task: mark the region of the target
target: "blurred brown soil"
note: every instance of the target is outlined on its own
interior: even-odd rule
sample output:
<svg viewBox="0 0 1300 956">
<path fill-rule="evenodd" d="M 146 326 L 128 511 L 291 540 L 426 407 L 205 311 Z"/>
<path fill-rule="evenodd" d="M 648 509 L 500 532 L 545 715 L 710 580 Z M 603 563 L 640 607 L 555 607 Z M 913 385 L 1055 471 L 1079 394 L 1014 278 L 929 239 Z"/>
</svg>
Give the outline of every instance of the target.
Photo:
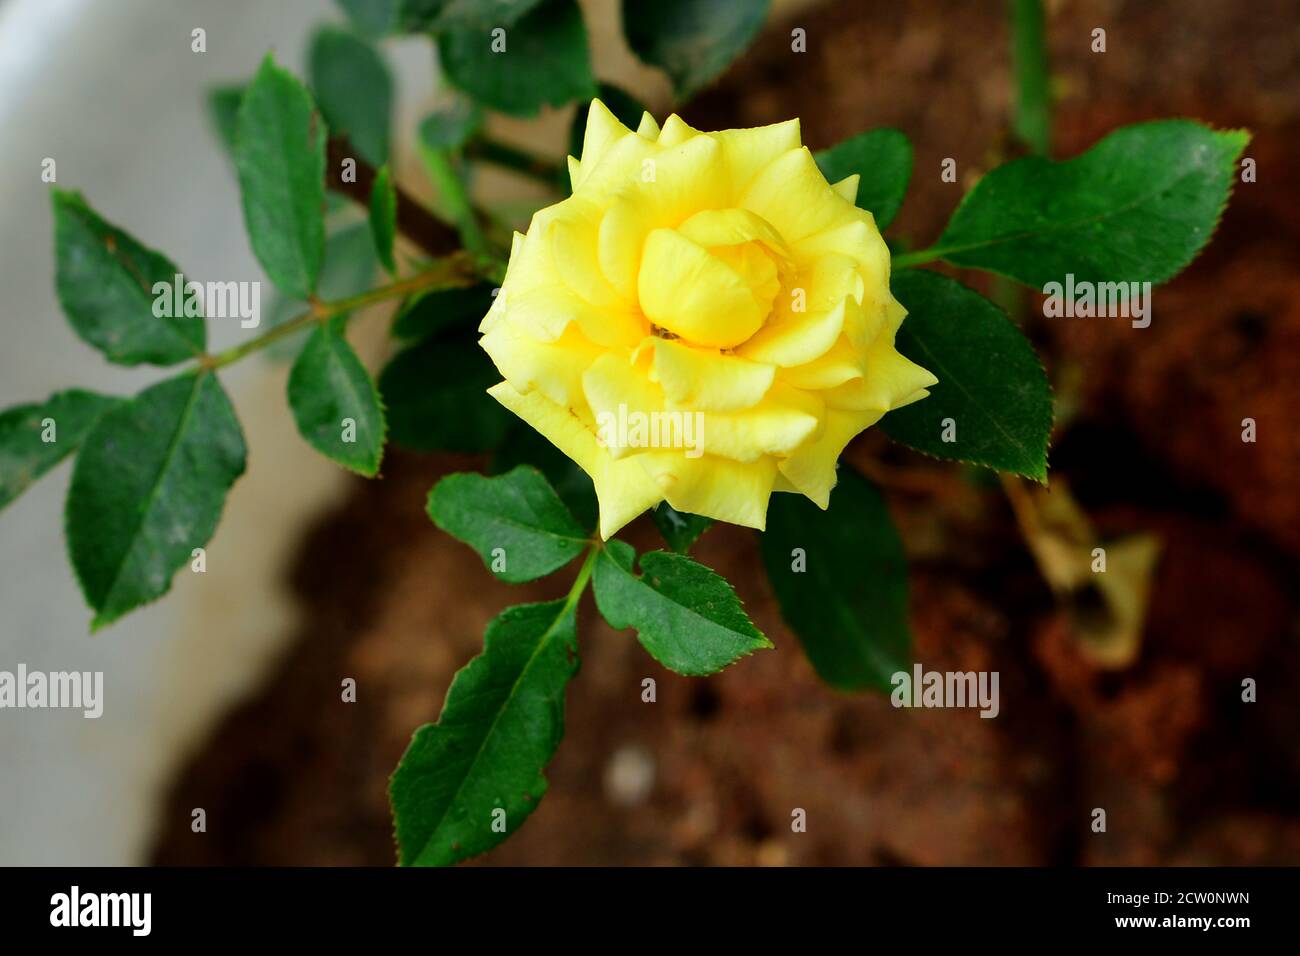
<svg viewBox="0 0 1300 956">
<path fill-rule="evenodd" d="M 979 482 L 866 435 L 849 457 L 884 484 L 914 563 L 911 592 L 917 658 L 929 669 L 1000 671 L 1002 714 L 988 721 L 971 711 L 893 709 L 883 697 L 838 695 L 818 682 L 780 619 L 748 532 L 718 527 L 703 538 L 696 556 L 728 577 L 777 647 L 702 681 L 670 675 L 583 605 L 582 671 L 568 693 L 567 736 L 549 772 L 550 792 L 530 819 L 486 864 L 1091 864 L 1300 863 L 1300 674 L 1297 579 L 1300 556 L 1300 269 L 1300 18 L 1288 0 L 1234 4 L 1203 0 L 1052 4 L 1052 56 L 1060 94 L 1056 155 L 1074 155 L 1118 124 L 1187 115 L 1253 131 L 1259 181 L 1240 185 L 1209 251 L 1184 275 L 1155 293 L 1152 327 L 1139 331 L 1118 320 L 1036 320 L 1027 325 L 1060 389 L 1076 370 L 1078 409 L 1051 457 L 1104 537 L 1152 530 L 1163 542 L 1141 654 L 1131 669 L 1103 673 L 1089 664 L 1022 543 L 997 483 Z M 415 727 L 436 717 L 452 674 L 478 650 L 485 623 L 508 604 L 560 595 L 568 575 L 518 588 L 496 583 L 469 550 L 429 526 L 421 506 L 439 473 L 483 464 L 473 459 L 392 455 L 382 481 L 365 483 L 305 541 L 294 579 L 308 615 L 301 635 L 265 687 L 220 726 L 175 784 L 154 856 L 166 864 L 389 864 L 393 858 L 385 783 Z M 893 125 L 909 133 L 917 149 L 913 186 L 894 232 L 920 246 L 935 236 L 964 188 L 939 181 L 940 160 L 953 156 L 965 184 L 1013 148 L 1003 133 L 1010 87 L 1003 4 L 950 2 L 834 3 L 778 25 L 686 117 L 706 128 L 763 124 L 800 114 L 806 142 L 818 149 L 864 128 Z M 809 53 L 790 53 L 791 27 L 807 29 Z M 190 807 L 207 809 L 208 833 L 190 833 Z M 1088 51 L 1093 27 L 1107 29 L 1108 53 Z M 656 546 L 645 519 L 631 533 L 639 548 Z M 357 679 L 358 702 L 340 702 L 340 681 Z M 641 702 L 642 678 L 656 678 L 658 702 Z M 1258 703 L 1241 702 L 1242 679 L 1258 681 Z M 1244 417 L 1256 419 L 1258 442 L 1240 441 Z M 1093 808 L 1107 810 L 1107 832 L 1091 832 Z M 807 833 L 791 832 L 794 809 L 807 811 Z"/>
</svg>

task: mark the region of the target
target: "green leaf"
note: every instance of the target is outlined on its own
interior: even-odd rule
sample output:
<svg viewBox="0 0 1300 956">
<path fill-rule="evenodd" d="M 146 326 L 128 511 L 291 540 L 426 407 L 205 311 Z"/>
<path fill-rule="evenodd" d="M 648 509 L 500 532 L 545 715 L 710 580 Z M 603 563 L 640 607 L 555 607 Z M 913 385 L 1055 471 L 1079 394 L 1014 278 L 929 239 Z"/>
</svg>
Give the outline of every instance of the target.
<svg viewBox="0 0 1300 956">
<path fill-rule="evenodd" d="M 270 278 L 286 294 L 304 300 L 315 290 L 324 251 L 325 164 L 326 126 L 303 85 L 268 55 L 245 94 L 237 116 L 235 153 L 245 221 L 254 253 Z"/>
<path fill-rule="evenodd" d="M 369 221 L 377 255 L 379 260 L 390 274 L 396 275 L 397 270 L 394 255 L 394 246 L 396 233 L 397 196 L 388 165 L 384 165 L 377 173 L 371 191 Z"/>
<path fill-rule="evenodd" d="M 684 554 L 688 553 L 695 542 L 713 523 L 712 519 L 694 514 L 679 512 L 665 501 L 655 507 L 652 512 L 654 522 L 664 539 L 674 551 Z"/>
<path fill-rule="evenodd" d="M 630 129 L 636 130 L 646 109 L 635 97 L 618 87 L 601 81 L 598 86 L 597 96 L 617 119 Z M 579 102 L 570 126 L 569 147 L 569 155 L 580 159 L 584 140 L 590 104 L 590 100 Z"/>
<path fill-rule="evenodd" d="M 458 99 L 453 103 L 426 116 L 419 125 L 419 136 L 424 145 L 433 150 L 458 150 L 482 128 L 485 118 L 482 110 L 470 100 Z"/>
<path fill-rule="evenodd" d="M 392 333 L 395 337 L 406 340 L 421 340 L 440 333 L 458 329 L 471 332 L 491 308 L 493 287 L 487 283 L 471 286 L 428 291 L 405 302 L 394 321 Z"/>
<path fill-rule="evenodd" d="M 31 484 L 75 450 L 102 416 L 120 403 L 120 399 L 78 389 L 73 389 L 53 394 L 46 402 L 21 405 L 0 412 L 0 510 L 8 505 Z"/>
<path fill-rule="evenodd" d="M 879 229 L 883 231 L 894 219 L 903 201 L 913 168 L 913 149 L 907 137 L 898 130 L 885 128 L 865 132 L 845 140 L 833 147 L 815 154 L 815 160 L 826 179 L 833 184 L 855 173 L 860 176 L 855 202 L 858 207 L 871 212 Z"/>
<path fill-rule="evenodd" d="M 125 365 L 149 364 L 170 365 L 201 355 L 207 343 L 203 316 L 155 315 L 155 307 L 166 313 L 176 312 L 173 291 L 178 281 L 183 290 L 187 281 L 176 265 L 159 253 L 145 247 L 95 213 L 79 193 L 54 189 L 52 194 L 56 239 L 56 295 L 75 332 L 114 363 Z"/>
<path fill-rule="evenodd" d="M 408 4 L 409 0 L 338 0 L 339 5 L 347 15 L 351 23 L 362 35 L 372 38 L 378 38 L 394 31 L 399 26 L 399 15 L 402 8 Z"/>
<path fill-rule="evenodd" d="M 1047 473 L 1047 450 L 1053 419 L 1052 393 L 1042 366 L 1024 335 L 995 304 L 956 281 L 931 271 L 903 270 L 894 274 L 891 284 L 894 294 L 909 312 L 899 331 L 895 345 L 904 356 L 930 370 L 940 381 L 930 389 L 930 396 L 886 415 L 880 424 L 891 438 L 918 450 L 945 459 L 974 463 L 1044 481 Z"/>
<path fill-rule="evenodd" d="M 491 468 L 492 474 L 503 474 L 521 465 L 528 465 L 540 470 L 569 510 L 589 533 L 595 528 L 598 520 L 598 504 L 592 480 L 582 468 L 533 428 L 516 419 L 510 423 L 508 433 L 493 457 Z"/>
<path fill-rule="evenodd" d="M 406 349 L 393 358 L 380 375 L 379 385 L 388 414 L 392 440 L 405 448 L 420 451 L 491 451 L 502 443 L 513 417 L 485 391 L 501 378 L 486 355 L 473 341 L 452 341 L 435 336 Z"/>
<path fill-rule="evenodd" d="M 392 79 L 383 58 L 373 45 L 350 31 L 332 26 L 322 26 L 313 36 L 309 52 L 309 77 L 320 111 L 334 133 L 346 135 L 361 157 L 377 167 L 388 161 L 393 92 Z"/>
<path fill-rule="evenodd" d="M 65 526 L 70 558 L 86 600 L 96 612 L 91 628 L 96 630 L 169 591 L 172 574 L 191 559 L 193 549 L 206 546 L 218 522 L 228 489 L 245 468 L 245 444 L 232 405 L 214 375 L 200 371 L 162 381 L 106 413 L 86 437 L 77 457 L 66 503 Z"/>
<path fill-rule="evenodd" d="M 483 652 L 455 676 L 438 723 L 419 727 L 391 779 L 390 790 L 400 865 L 436 866 L 453 864 L 491 849 L 519 827 L 547 791 L 548 783 L 543 772 L 564 734 L 564 691 L 579 666 L 573 603 L 561 600 L 509 608 L 487 626 Z"/>
<path fill-rule="evenodd" d="M 341 300 L 368 291 L 376 277 L 378 259 L 369 227 L 365 222 L 354 222 L 331 233 L 326 242 L 323 265 L 318 286 L 318 294 L 327 301 Z M 351 313 L 339 313 L 340 317 Z"/>
<path fill-rule="evenodd" d="M 238 111 L 247 85 L 241 83 L 224 85 L 209 89 L 207 97 L 207 103 L 209 114 L 221 142 L 227 151 L 233 154 Z"/>
<path fill-rule="evenodd" d="M 384 413 L 376 387 L 365 367 L 340 332 L 341 323 L 320 323 L 313 331 L 294 364 L 288 382 L 287 395 L 300 433 L 308 443 L 341 466 L 368 477 L 377 474 L 382 456 L 385 433 Z"/>
<path fill-rule="evenodd" d="M 597 90 L 588 55 L 586 29 L 576 0 L 546 0 L 498 37 L 506 44 L 503 52 L 492 51 L 496 41 L 488 28 L 471 28 L 438 34 L 441 67 L 452 84 L 487 106 L 515 116 L 535 116 L 543 105 L 559 107 L 572 101 L 591 97 Z"/>
<path fill-rule="evenodd" d="M 643 647 L 662 665 L 685 676 L 700 676 L 714 673 L 757 650 L 773 647 L 769 640 L 751 623 L 729 582 L 715 572 L 683 555 L 657 551 L 642 555 L 640 577 L 633 572 L 635 550 L 623 541 L 610 540 L 597 559 L 592 579 L 598 609 L 610 626 L 617 629 L 634 628 Z"/>
<path fill-rule="evenodd" d="M 355 222 L 328 235 L 318 286 L 318 295 L 327 302 L 343 299 L 368 291 L 374 279 L 378 265 L 377 254 L 370 227 L 365 222 Z M 277 293 L 263 319 L 263 332 L 268 331 L 300 315 L 310 307 L 308 302 Z M 277 341 L 266 348 L 265 354 L 278 361 L 289 361 L 297 355 L 309 332 L 303 329 Z M 343 319 L 351 313 L 340 313 L 335 319 Z"/>
<path fill-rule="evenodd" d="M 768 513 L 766 531 L 760 536 L 762 557 L 786 622 L 799 638 L 812 665 L 824 682 L 840 690 L 889 690 L 891 675 L 909 666 L 911 642 L 907 619 L 907 568 L 902 546 L 879 491 L 854 471 L 843 466 L 827 512 L 823 512 L 805 497 L 794 494 L 773 494 Z"/>
<path fill-rule="evenodd" d="M 433 487 L 428 498 L 428 513 L 438 527 L 471 546 L 499 578 L 512 584 L 533 580 L 563 567 L 586 548 L 589 539 L 540 472 L 524 465 L 506 474 L 490 478 L 468 472 L 446 476 Z"/>
<path fill-rule="evenodd" d="M 933 251 L 955 265 L 987 269 L 1040 289 L 1073 273 L 1076 282 L 1149 281 L 1156 285 L 1174 276 L 1194 258 L 1214 231 L 1236 174 L 1236 160 L 1250 137 L 1245 131 L 1219 132 L 1188 120 L 1165 120 L 1120 128 L 1071 161 L 1057 162 L 1035 157 L 1016 160 L 986 174 L 962 201 Z"/>
<path fill-rule="evenodd" d="M 668 72 L 678 99 L 686 99 L 719 75 L 755 38 L 768 14 L 768 0 L 729 0 L 725 4 L 712 0 L 660 0 L 652 4 L 640 0 L 622 0 L 623 28 L 630 47 L 641 60 Z"/>
</svg>

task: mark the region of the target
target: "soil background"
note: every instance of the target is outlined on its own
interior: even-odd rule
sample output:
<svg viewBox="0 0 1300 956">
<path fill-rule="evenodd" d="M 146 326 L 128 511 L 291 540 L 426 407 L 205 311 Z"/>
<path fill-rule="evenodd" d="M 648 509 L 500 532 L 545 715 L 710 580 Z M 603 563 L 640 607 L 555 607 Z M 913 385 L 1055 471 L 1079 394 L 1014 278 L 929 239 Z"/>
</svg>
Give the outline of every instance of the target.
<svg viewBox="0 0 1300 956">
<path fill-rule="evenodd" d="M 1300 7 L 1292 0 L 1049 3 L 1052 67 L 1058 95 L 1054 156 L 1074 156 L 1119 124 L 1179 115 L 1252 130 L 1258 181 L 1238 185 L 1217 235 L 1191 270 L 1155 292 L 1151 327 L 1104 319 L 1029 321 L 1027 328 L 1071 414 L 1053 442 L 1052 466 L 1105 538 L 1150 531 L 1162 542 L 1138 659 L 1119 672 L 1095 666 L 1027 550 L 1001 487 L 865 435 L 847 457 L 883 484 L 912 560 L 911 599 L 917 659 L 929 669 L 1000 671 L 1002 711 L 991 721 L 970 710 L 895 710 L 883 696 L 837 694 L 819 683 L 777 611 L 750 532 L 723 526 L 706 533 L 694 555 L 733 582 L 756 622 L 778 645 L 708 680 L 680 678 L 655 665 L 628 634 L 611 632 L 585 599 L 580 620 L 583 669 L 569 688 L 566 738 L 547 773 L 551 788 L 534 815 L 482 864 L 1294 864 L 1300 861 L 1300 505 L 1300 163 Z M 568 586 L 566 573 L 523 587 L 497 583 L 468 549 L 433 528 L 422 510 L 428 487 L 444 472 L 485 466 L 480 458 L 390 454 L 380 482 L 358 482 L 348 503 L 319 520 L 292 571 L 307 622 L 264 688 L 220 725 L 176 782 L 153 855 L 160 864 L 391 864 L 394 854 L 385 784 L 416 726 L 436 718 L 452 675 L 479 649 L 485 623 L 508 604 L 553 598 Z M 908 2 L 833 2 L 769 24 L 761 41 L 683 115 L 702 129 L 760 125 L 800 115 L 806 144 L 819 149 L 869 127 L 896 126 L 916 145 L 914 184 L 891 234 L 919 246 L 934 238 L 971 180 L 1015 148 L 1005 133 L 1012 88 L 1003 2 Z M 656 547 L 655 529 L 643 518 L 629 532 L 638 548 Z M 790 52 L 790 29 L 806 29 L 809 53 Z M 190 832 L 191 808 L 207 809 L 208 833 Z M 961 183 L 940 181 L 943 158 L 956 158 Z M 340 702 L 342 678 L 357 679 L 358 702 Z M 1242 418 L 1257 420 L 1258 442 L 1241 442 Z M 1107 52 L 1090 52 L 1093 28 L 1107 30 Z M 1258 702 L 1241 701 L 1242 679 L 1257 681 Z M 657 702 L 641 701 L 643 678 L 657 680 Z M 806 811 L 807 832 L 791 832 L 794 809 Z M 1106 809 L 1107 831 L 1093 832 L 1093 809 Z"/>
</svg>

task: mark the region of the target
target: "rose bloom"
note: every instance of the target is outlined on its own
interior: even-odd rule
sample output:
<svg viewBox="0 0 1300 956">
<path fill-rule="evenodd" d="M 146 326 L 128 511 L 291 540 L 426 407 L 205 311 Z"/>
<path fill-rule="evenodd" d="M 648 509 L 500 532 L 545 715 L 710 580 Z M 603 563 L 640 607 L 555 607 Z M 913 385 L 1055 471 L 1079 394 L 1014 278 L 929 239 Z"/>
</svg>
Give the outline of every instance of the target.
<svg viewBox="0 0 1300 956">
<path fill-rule="evenodd" d="M 505 281 L 480 328 L 483 345 L 505 380 L 488 392 L 568 455 L 591 477 L 600 503 L 600 535 L 605 538 L 663 499 L 679 510 L 762 530 L 773 491 L 801 493 L 825 510 L 836 479 L 836 461 L 849 440 L 889 411 L 925 397 L 936 377 L 898 353 L 893 342 L 906 312 L 889 291 L 890 255 L 870 213 L 854 206 L 858 175 L 830 186 L 802 144 L 798 120 L 752 129 L 700 133 L 673 114 L 660 129 L 648 112 L 631 132 L 597 99 L 591 106 L 580 160 L 568 159 L 574 195 L 535 214 L 526 235 L 515 234 Z"/>
</svg>

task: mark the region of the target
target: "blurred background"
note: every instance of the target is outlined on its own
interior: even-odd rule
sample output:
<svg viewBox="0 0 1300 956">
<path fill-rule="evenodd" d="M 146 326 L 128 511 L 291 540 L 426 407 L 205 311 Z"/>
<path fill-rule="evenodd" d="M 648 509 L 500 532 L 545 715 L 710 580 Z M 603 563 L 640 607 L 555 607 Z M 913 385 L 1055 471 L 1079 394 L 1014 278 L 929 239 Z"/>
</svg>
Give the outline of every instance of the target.
<svg viewBox="0 0 1300 956">
<path fill-rule="evenodd" d="M 717 526 L 695 552 L 732 582 L 776 648 L 706 680 L 675 677 L 586 612 L 582 672 L 569 689 L 566 738 L 548 772 L 551 791 L 524 827 L 484 864 L 1235 864 L 1300 862 L 1300 428 L 1300 9 L 1293 0 L 1064 0 L 1048 3 L 1058 158 L 1077 154 L 1117 125 L 1176 115 L 1252 130 L 1258 181 L 1238 185 L 1216 238 L 1186 274 L 1156 290 L 1151 328 L 1104 320 L 1045 320 L 1029 301 L 1024 318 L 1059 396 L 1049 494 L 915 456 L 869 432 L 847 456 L 885 489 L 910 555 L 916 656 L 928 669 L 1000 671 L 1002 712 L 994 721 L 963 710 L 894 710 L 884 697 L 839 695 L 818 682 L 775 607 L 750 532 Z M 203 576 L 178 573 L 171 595 L 95 636 L 63 551 L 64 465 L 0 514 L 0 669 L 104 670 L 105 716 L 92 722 L 74 711 L 0 711 L 0 864 L 391 864 L 394 856 L 385 787 L 413 729 L 436 717 L 452 675 L 480 648 L 484 624 L 508 603 L 554 597 L 556 584 L 500 585 L 468 550 L 433 528 L 422 510 L 427 489 L 445 471 L 484 467 L 475 457 L 388 453 L 381 481 L 346 477 L 299 439 L 283 397 L 286 368 L 257 358 L 226 374 L 246 434 L 250 469 L 232 491 Z M 59 187 L 81 189 L 100 212 L 199 277 L 260 278 L 245 238 L 234 174 L 203 104 L 211 86 L 248 78 L 268 49 L 300 73 L 311 28 L 344 15 L 329 1 L 0 0 L 0 326 L 0 408 L 76 384 L 122 395 L 159 375 L 111 368 L 64 323 L 53 294 L 52 224 L 41 159 L 56 158 Z M 702 129 L 760 125 L 797 115 L 814 150 L 878 125 L 902 129 L 917 148 L 913 184 L 890 237 L 927 245 L 974 178 L 1017 152 L 1007 131 L 1014 90 L 1005 3 L 925 0 L 894 4 L 776 1 L 763 36 L 683 116 Z M 431 45 L 419 38 L 384 41 L 398 90 L 395 168 L 402 186 L 425 197 L 412 132 L 438 95 Z M 633 92 L 661 118 L 672 108 L 667 82 L 625 50 L 614 1 L 584 1 L 596 74 Z M 1105 594 L 1067 586 L 1062 553 L 1100 541 L 1116 556 Z M 559 111 L 532 122 L 494 121 L 499 137 L 559 158 L 571 116 Z M 475 179 L 478 200 L 517 207 L 541 196 L 535 186 L 495 172 Z M 391 351 L 381 315 L 355 321 L 357 347 L 375 364 Z M 210 330 L 217 348 L 244 336 L 233 319 Z M 644 519 L 629 534 L 638 547 L 653 546 L 655 532 Z M 658 703 L 641 703 L 641 680 L 657 679 Z M 956 159 L 959 183 L 940 181 L 943 159 Z M 1244 417 L 1256 419 L 1258 442 L 1239 441 Z M 807 811 L 807 833 L 790 832 L 792 809 Z M 357 679 L 357 703 L 339 700 L 345 677 Z M 193 28 L 207 30 L 207 53 L 190 51 Z M 806 30 L 807 53 L 791 53 L 793 28 Z M 1107 832 L 1091 831 L 1093 808 L 1107 809 Z M 191 831 L 192 809 L 206 809 L 207 832 Z M 1107 30 L 1106 53 L 1090 51 L 1096 27 Z M 1257 702 L 1241 701 L 1244 679 L 1257 682 Z"/>
</svg>

